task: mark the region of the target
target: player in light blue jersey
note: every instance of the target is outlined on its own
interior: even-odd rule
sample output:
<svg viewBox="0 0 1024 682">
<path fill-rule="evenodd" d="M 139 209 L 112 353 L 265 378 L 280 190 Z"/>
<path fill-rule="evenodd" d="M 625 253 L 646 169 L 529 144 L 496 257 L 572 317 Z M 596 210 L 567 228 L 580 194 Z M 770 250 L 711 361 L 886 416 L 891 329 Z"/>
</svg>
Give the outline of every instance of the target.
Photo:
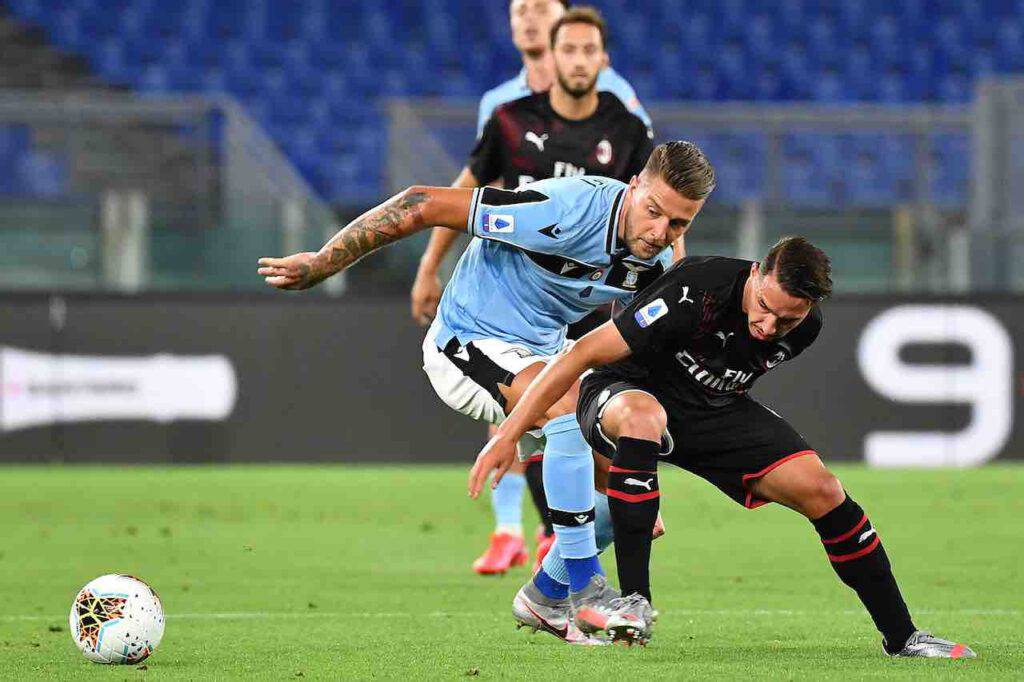
<svg viewBox="0 0 1024 682">
<path fill-rule="evenodd" d="M 342 228 L 320 251 L 259 260 L 259 272 L 272 287 L 293 290 L 310 288 L 378 248 L 435 225 L 468 232 L 474 238 L 448 286 L 423 345 L 424 368 L 436 392 L 453 410 L 499 425 L 541 368 L 564 347 L 565 327 L 604 303 L 630 297 L 663 272 L 670 247 L 688 228 L 714 187 L 714 168 L 692 142 L 672 142 L 656 147 L 643 171 L 627 184 L 606 178 L 584 177 L 551 179 L 527 185 L 522 190 L 411 187 Z M 624 600 L 603 580 L 594 528 L 594 463 L 571 407 L 556 402 L 557 418 L 543 418 L 533 425 L 547 438 L 543 478 L 556 536 L 556 545 L 531 583 L 535 591 L 517 595 L 514 611 L 519 622 L 566 637 L 572 623 L 586 634 L 604 633 L 629 640 L 639 633 L 637 612 L 646 613 L 634 601 Z M 512 462 L 498 461 L 483 454 L 476 462 L 470 475 L 470 492 L 475 498 L 492 470 L 506 471 Z"/>
<path fill-rule="evenodd" d="M 518 75 L 486 92 L 478 103 L 477 138 L 497 106 L 537 93 L 550 91 L 556 82 L 556 69 L 550 37 L 551 29 L 565 14 L 569 0 L 509 0 L 510 29 L 512 40 L 522 59 L 522 68 Z M 537 452 L 529 463 L 518 464 L 492 492 L 495 527 L 485 552 L 473 562 L 473 569 L 480 574 L 501 573 L 528 558 L 522 530 L 522 500 L 528 487 L 543 522 L 537 533 L 536 568 L 550 547 L 553 538 L 540 479 L 540 454 L 533 442 L 523 446 Z M 434 231 L 422 257 L 411 292 L 411 310 L 413 318 L 426 327 L 435 317 L 443 286 L 439 274 L 442 263 L 458 238 L 458 233 L 439 227 Z M 598 71 L 595 89 L 612 93 L 650 128 L 651 120 L 630 84 L 609 65 Z M 482 184 L 466 164 L 452 186 L 473 187 Z M 681 241 L 676 249 L 676 258 L 684 255 Z M 536 175 L 534 179 L 542 179 L 545 175 Z"/>
</svg>

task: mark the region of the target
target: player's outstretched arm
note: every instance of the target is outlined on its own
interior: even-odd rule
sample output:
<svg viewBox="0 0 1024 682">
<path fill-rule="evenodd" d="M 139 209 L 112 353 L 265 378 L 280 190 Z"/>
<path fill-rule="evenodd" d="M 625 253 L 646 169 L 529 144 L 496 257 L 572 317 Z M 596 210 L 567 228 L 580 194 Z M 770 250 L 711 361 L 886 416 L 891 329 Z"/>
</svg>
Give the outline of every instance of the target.
<svg viewBox="0 0 1024 682">
<path fill-rule="evenodd" d="M 307 289 L 350 266 L 364 256 L 389 244 L 434 225 L 466 231 L 472 193 L 471 189 L 413 186 L 361 215 L 337 233 L 317 252 L 304 252 L 281 258 L 260 258 L 258 272 L 268 284 L 280 289 L 296 290 Z"/>
<path fill-rule="evenodd" d="M 445 258 L 458 238 L 458 232 L 444 227 L 434 227 L 428 244 L 420 260 L 415 280 L 410 294 L 412 318 L 422 326 L 428 325 L 435 316 L 443 289 L 438 273 Z M 464 168 L 453 182 L 452 187 L 474 188 L 480 185 L 468 166 Z"/>
<path fill-rule="evenodd" d="M 609 321 L 584 336 L 537 375 L 525 391 L 506 420 L 498 428 L 495 435 L 480 453 L 470 473 L 469 490 L 471 497 L 476 498 L 490 473 L 497 470 L 492 485 L 496 486 L 515 458 L 517 441 L 529 430 L 541 423 L 545 417 L 552 418 L 557 415 L 547 414 L 551 407 L 565 395 L 586 370 L 623 359 L 632 352 L 613 321 Z"/>
</svg>

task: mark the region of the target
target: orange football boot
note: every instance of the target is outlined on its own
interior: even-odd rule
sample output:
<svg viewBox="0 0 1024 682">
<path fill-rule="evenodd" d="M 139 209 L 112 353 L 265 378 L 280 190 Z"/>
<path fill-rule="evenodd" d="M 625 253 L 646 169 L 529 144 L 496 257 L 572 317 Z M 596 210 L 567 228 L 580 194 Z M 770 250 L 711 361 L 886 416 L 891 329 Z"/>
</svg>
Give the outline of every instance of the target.
<svg viewBox="0 0 1024 682">
<path fill-rule="evenodd" d="M 483 575 L 503 574 L 511 567 L 526 565 L 529 555 L 522 536 L 505 533 L 493 533 L 490 537 L 490 543 L 486 551 L 472 563 L 473 570 L 477 573 Z"/>
</svg>

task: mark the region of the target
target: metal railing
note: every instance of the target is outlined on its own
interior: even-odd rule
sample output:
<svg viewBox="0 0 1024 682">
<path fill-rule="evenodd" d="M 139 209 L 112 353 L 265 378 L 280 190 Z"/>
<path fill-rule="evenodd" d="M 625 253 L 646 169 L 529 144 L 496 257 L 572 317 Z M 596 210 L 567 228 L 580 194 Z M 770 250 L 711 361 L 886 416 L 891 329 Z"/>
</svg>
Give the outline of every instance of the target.
<svg viewBox="0 0 1024 682">
<path fill-rule="evenodd" d="M 956 157 L 969 149 L 973 117 L 971 106 L 841 106 L 722 104 L 650 105 L 658 141 L 690 138 L 702 146 L 718 170 L 719 187 L 688 237 L 690 253 L 719 253 L 755 258 L 780 235 L 800 231 L 823 245 L 835 259 L 839 291 L 961 291 L 971 287 L 970 259 L 966 255 L 969 156 Z M 462 166 L 475 138 L 475 103 L 432 100 L 392 100 L 387 107 L 390 125 L 388 167 L 390 191 L 415 183 L 448 184 Z M 407 266 L 416 256 L 411 252 L 392 256 L 395 266 Z"/>
<path fill-rule="evenodd" d="M 7 91 L 0 93 L 0 125 L 22 141 L 15 152 L 29 159 L 41 155 L 57 166 L 61 186 L 40 196 L 24 190 L 0 197 L 0 285 L 9 288 L 106 288 L 126 290 L 179 288 L 210 289 L 245 289 L 263 286 L 253 269 L 257 256 L 317 247 L 335 224 L 334 214 L 275 145 L 236 102 L 228 97 L 161 96 L 144 98 L 126 94 L 61 94 Z M 79 218 L 67 223 L 70 206 Z"/>
</svg>

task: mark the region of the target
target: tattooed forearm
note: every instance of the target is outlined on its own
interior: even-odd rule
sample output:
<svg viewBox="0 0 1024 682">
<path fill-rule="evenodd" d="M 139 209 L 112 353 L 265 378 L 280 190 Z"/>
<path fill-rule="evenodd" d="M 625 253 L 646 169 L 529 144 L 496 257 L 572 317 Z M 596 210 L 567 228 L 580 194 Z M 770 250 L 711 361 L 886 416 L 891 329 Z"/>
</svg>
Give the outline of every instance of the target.
<svg viewBox="0 0 1024 682">
<path fill-rule="evenodd" d="M 425 228 L 422 212 L 422 204 L 430 198 L 426 192 L 416 191 L 406 191 L 362 215 L 340 231 L 321 248 L 313 266 L 315 279 L 324 279 L 346 268 L 371 252 Z"/>
</svg>

